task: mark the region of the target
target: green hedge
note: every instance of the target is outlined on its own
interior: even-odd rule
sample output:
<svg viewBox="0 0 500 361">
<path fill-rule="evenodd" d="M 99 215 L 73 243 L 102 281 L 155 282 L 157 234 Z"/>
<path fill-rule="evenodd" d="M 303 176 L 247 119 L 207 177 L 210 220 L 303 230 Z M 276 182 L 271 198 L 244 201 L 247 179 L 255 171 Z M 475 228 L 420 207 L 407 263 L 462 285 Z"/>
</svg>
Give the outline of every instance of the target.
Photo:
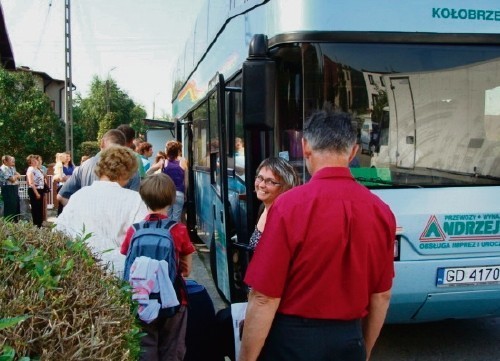
<svg viewBox="0 0 500 361">
<path fill-rule="evenodd" d="M 105 271 L 92 255 L 83 240 L 74 241 L 58 232 L 52 232 L 49 228 L 39 229 L 29 223 L 23 222 L 17 224 L 0 220 L 0 360 L 136 360 L 139 350 L 140 330 L 136 322 L 134 306 L 131 302 L 130 287 Z"/>
</svg>

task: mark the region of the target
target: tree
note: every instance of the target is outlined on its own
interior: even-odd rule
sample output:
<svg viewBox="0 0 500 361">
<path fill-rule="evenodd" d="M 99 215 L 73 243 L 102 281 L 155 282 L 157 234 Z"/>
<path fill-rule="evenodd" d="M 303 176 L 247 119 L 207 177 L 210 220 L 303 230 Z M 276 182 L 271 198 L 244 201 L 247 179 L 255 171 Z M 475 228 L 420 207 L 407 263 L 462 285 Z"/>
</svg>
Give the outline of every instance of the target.
<svg viewBox="0 0 500 361">
<path fill-rule="evenodd" d="M 99 124 L 98 139 L 101 139 L 105 133 L 109 130 L 116 128 L 119 124 L 115 126 L 116 122 L 116 113 L 112 112 L 110 112 L 105 114 L 103 118 L 100 122 Z"/>
<path fill-rule="evenodd" d="M 28 72 L 11 72 L 0 68 L 0 135 L 0 153 L 12 155 L 18 159 L 18 167 L 21 172 L 25 167 L 25 159 L 30 154 L 38 154 L 49 163 L 54 157 L 55 153 L 65 149 L 65 130 L 64 123 L 56 116 L 51 107 L 49 98 L 37 87 L 34 76 Z"/>
<path fill-rule="evenodd" d="M 79 94 L 75 102 L 74 119 L 75 127 L 80 130 L 83 135 L 82 141 L 97 141 L 107 130 L 115 128 L 122 124 L 130 124 L 138 133 L 145 130 L 141 120 L 146 117 L 146 112 L 142 106 L 136 105 L 126 92 L 122 91 L 118 86 L 115 80 L 110 77 L 104 80 L 94 75 L 90 88 L 89 96 L 83 99 Z"/>
<path fill-rule="evenodd" d="M 137 135 L 142 134 L 140 135 L 144 135 L 148 129 L 146 125 L 144 124 L 143 119 L 146 118 L 147 114 L 143 107 L 141 106 L 137 106 L 137 105 L 132 109 L 131 114 L 131 121 L 130 126 L 135 130 Z"/>
</svg>

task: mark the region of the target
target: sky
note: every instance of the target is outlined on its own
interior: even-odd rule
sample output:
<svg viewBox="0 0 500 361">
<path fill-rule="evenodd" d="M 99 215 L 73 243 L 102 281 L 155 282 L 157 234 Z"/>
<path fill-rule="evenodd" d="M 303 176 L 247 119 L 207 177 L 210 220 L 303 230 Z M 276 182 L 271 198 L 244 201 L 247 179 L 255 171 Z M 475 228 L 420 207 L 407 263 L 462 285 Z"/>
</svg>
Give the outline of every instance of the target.
<svg viewBox="0 0 500 361">
<path fill-rule="evenodd" d="M 135 103 L 143 106 L 147 112 L 148 118 L 158 118 L 166 114 L 171 114 L 171 106 L 172 70 L 193 28 L 198 12 L 205 0 L 71 0 L 71 22 L 72 82 L 77 88 L 75 92 L 85 97 L 88 93 L 91 82 L 94 75 L 102 79 L 109 77 L 116 81 L 119 88 L 126 92 Z M 35 71 L 45 72 L 54 79 L 65 80 L 65 0 L 0 0 L 17 68 L 24 65 Z"/>
</svg>

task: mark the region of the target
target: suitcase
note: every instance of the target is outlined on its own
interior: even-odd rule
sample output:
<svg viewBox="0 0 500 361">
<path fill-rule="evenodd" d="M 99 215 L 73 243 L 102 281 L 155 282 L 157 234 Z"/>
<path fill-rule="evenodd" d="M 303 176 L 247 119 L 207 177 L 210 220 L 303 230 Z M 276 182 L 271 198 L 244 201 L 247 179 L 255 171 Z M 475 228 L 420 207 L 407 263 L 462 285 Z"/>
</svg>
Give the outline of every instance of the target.
<svg viewBox="0 0 500 361">
<path fill-rule="evenodd" d="M 187 279 L 186 283 L 188 302 L 188 314 L 186 336 L 186 353 L 184 361 L 222 361 L 225 359 L 218 357 L 217 346 L 215 343 L 215 311 L 213 302 L 205 287 L 199 284 L 195 280 Z"/>
<path fill-rule="evenodd" d="M 241 343 L 241 339 L 243 330 L 243 324 L 246 312 L 247 302 L 243 302 L 241 303 L 235 303 L 226 308 L 219 310 L 216 314 L 216 343 L 218 347 L 219 356 L 228 358 L 232 361 L 238 360 Z"/>
</svg>

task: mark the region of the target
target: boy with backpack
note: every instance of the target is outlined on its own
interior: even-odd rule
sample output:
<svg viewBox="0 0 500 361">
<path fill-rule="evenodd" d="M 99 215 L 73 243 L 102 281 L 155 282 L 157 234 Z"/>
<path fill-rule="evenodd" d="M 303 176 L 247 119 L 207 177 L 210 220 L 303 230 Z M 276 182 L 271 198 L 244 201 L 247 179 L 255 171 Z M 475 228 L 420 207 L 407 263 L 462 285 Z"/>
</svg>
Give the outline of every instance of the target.
<svg viewBox="0 0 500 361">
<path fill-rule="evenodd" d="M 175 200 L 176 190 L 175 185 L 169 176 L 161 173 L 148 176 L 141 182 L 139 193 L 148 208 L 149 212 L 144 221 L 135 224 L 129 228 L 121 247 L 121 253 L 127 255 L 125 267 L 125 280 L 131 281 L 133 287 L 136 280 L 134 275 L 142 270 L 146 277 L 136 283 L 140 291 L 134 290 L 134 298 L 139 300 L 139 315 L 142 328 L 146 334 L 141 340 L 141 351 L 140 360 L 154 361 L 173 360 L 183 360 L 186 351 L 185 340 L 187 324 L 187 295 L 183 277 L 187 277 L 191 273 L 192 255 L 195 249 L 189 238 L 186 225 L 168 220 L 167 210 Z M 162 305 L 163 292 L 161 288 L 168 282 L 172 282 L 180 306 L 164 308 L 168 305 Z M 153 283 L 147 279 L 152 273 L 156 276 Z M 143 303 L 145 294 L 146 300 L 146 308 Z M 159 284 L 154 287 L 154 281 Z M 145 259 L 148 263 L 142 264 Z M 162 278 L 165 274 L 169 275 Z"/>
</svg>

